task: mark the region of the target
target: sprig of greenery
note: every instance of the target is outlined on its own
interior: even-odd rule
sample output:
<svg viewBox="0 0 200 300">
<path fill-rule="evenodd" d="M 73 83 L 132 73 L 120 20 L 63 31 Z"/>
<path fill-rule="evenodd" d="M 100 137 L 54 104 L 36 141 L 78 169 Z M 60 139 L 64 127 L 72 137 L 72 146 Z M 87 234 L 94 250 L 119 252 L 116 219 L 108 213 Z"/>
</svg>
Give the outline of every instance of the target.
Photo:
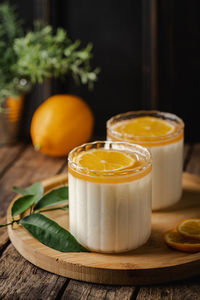
<svg viewBox="0 0 200 300">
<path fill-rule="evenodd" d="M 56 78 L 71 73 L 76 80 L 80 79 L 82 84 L 92 83 L 97 80 L 98 69 L 92 70 L 90 64 L 92 56 L 92 45 L 88 44 L 85 48 L 80 49 L 80 41 L 76 41 L 72 43 L 64 29 L 58 28 L 55 34 L 53 34 L 53 30 L 50 25 L 42 27 L 36 23 L 34 30 L 29 32 L 23 37 L 14 40 L 14 49 L 18 59 L 14 67 L 14 71 L 18 72 L 18 74 L 27 78 L 33 83 L 42 82 L 47 78 L 55 77 Z"/>
<path fill-rule="evenodd" d="M 25 93 L 30 88 L 27 80 L 23 77 L 19 77 L 16 71 L 12 69 L 13 65 L 15 64 L 17 59 L 17 55 L 13 47 L 15 38 L 17 38 L 23 35 L 22 25 L 22 21 L 18 18 L 15 7 L 10 5 L 8 1 L 0 5 L 0 104 L 6 96 L 16 96 L 20 94 Z"/>
<path fill-rule="evenodd" d="M 64 29 L 60 28 L 54 33 L 51 25 L 43 26 L 39 23 L 35 23 L 33 31 L 30 31 L 24 35 L 22 28 L 22 22 L 18 17 L 16 13 L 15 8 L 7 2 L 0 5 L 0 104 L 7 96 L 15 96 L 27 93 L 35 83 L 42 83 L 45 79 L 52 78 L 65 78 L 66 75 L 71 75 L 77 83 L 87 84 L 91 88 L 97 79 L 100 68 L 92 69 L 91 65 L 92 53 L 92 45 L 90 42 L 86 47 L 82 47 L 79 40 L 72 42 Z"/>
<path fill-rule="evenodd" d="M 0 224 L 0 228 L 7 226 L 13 226 L 13 223 L 20 224 L 34 237 L 42 243 L 49 247 L 62 252 L 88 252 L 88 250 L 81 245 L 69 232 L 52 220 L 45 216 L 40 213 L 56 210 L 68 210 L 68 203 L 63 206 L 51 207 L 52 206 L 60 204 L 68 200 L 68 187 L 65 186 L 55 189 L 44 195 L 44 191 L 41 183 L 38 182 L 25 189 L 15 187 L 12 189 L 23 196 L 17 199 L 13 204 L 11 209 L 12 217 L 12 221 L 6 224 Z M 15 219 L 13 218 L 17 216 L 28 210 L 29 208 L 29 215 L 25 217 Z"/>
</svg>

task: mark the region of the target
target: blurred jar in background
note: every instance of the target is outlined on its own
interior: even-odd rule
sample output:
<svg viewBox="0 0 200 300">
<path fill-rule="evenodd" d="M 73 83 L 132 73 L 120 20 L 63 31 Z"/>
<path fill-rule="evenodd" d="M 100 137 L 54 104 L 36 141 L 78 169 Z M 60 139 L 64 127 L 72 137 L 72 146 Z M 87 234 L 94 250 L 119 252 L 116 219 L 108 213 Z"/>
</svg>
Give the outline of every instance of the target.
<svg viewBox="0 0 200 300">
<path fill-rule="evenodd" d="M 117 115 L 107 121 L 107 139 L 110 140 L 129 142 L 147 147 L 151 152 L 153 161 L 152 164 L 152 210 L 159 210 L 173 205 L 181 198 L 182 190 L 182 178 L 183 158 L 184 124 L 182 120 L 174 114 L 155 111 L 135 111 Z"/>
</svg>

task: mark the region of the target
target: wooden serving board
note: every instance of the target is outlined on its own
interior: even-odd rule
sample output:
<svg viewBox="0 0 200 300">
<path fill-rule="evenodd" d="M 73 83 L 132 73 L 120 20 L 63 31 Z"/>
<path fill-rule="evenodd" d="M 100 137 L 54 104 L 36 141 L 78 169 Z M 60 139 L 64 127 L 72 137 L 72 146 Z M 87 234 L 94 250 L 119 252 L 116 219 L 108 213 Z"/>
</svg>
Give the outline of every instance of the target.
<svg viewBox="0 0 200 300">
<path fill-rule="evenodd" d="M 158 283 L 183 279 L 195 275 L 200 274 L 200 253 L 190 254 L 178 251 L 168 248 L 163 239 L 163 232 L 176 226 L 178 222 L 186 218 L 196 217 L 200 217 L 200 177 L 186 173 L 184 173 L 183 180 L 183 186 L 184 190 L 182 198 L 178 204 L 172 208 L 161 212 L 154 212 L 152 216 L 152 233 L 148 242 L 143 246 L 136 250 L 127 253 L 119 254 L 78 253 L 64 253 L 51 249 L 37 241 L 24 229 L 19 224 L 13 227 L 9 226 L 8 231 L 10 240 L 21 255 L 35 265 L 50 272 L 74 279 L 90 282 L 108 284 L 137 285 Z M 53 211 L 44 214 L 57 222 L 63 227 L 68 228 L 68 213 L 65 211 Z M 45 192 L 64 183 L 67 183 L 67 176 L 62 174 L 43 181 Z M 8 223 L 11 219 L 11 211 L 12 201 L 7 213 Z"/>
</svg>

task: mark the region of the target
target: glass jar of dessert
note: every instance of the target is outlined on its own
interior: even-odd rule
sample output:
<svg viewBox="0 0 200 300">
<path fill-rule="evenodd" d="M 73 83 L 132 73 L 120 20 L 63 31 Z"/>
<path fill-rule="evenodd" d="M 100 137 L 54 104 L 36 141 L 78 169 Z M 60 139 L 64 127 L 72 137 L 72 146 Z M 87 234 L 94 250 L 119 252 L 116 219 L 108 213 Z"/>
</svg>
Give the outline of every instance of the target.
<svg viewBox="0 0 200 300">
<path fill-rule="evenodd" d="M 123 142 L 98 141 L 91 143 L 85 144 L 72 150 L 69 155 L 68 175 L 69 185 L 69 209 L 70 231 L 80 243 L 92 251 L 110 253 L 115 253 L 128 251 L 136 248 L 144 244 L 149 238 L 151 231 L 152 177 L 151 173 L 152 167 L 152 161 L 150 152 L 144 147 Z"/>
<path fill-rule="evenodd" d="M 136 111 L 117 115 L 108 120 L 107 125 L 107 140 L 128 142 L 141 145 L 147 147 L 151 151 L 153 161 L 152 165 L 152 210 L 158 210 L 168 207 L 176 203 L 181 198 L 182 188 L 183 147 L 184 133 L 184 124 L 182 120 L 174 114 L 156 111 Z"/>
</svg>

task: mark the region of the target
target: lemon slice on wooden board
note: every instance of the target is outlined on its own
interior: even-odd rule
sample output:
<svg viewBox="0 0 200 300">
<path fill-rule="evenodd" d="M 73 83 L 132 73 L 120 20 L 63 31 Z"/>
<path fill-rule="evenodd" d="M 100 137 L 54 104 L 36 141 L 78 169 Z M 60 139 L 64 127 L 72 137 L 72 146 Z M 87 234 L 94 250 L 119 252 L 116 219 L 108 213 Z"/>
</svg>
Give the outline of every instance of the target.
<svg viewBox="0 0 200 300">
<path fill-rule="evenodd" d="M 199 241 L 200 244 L 200 219 L 196 218 L 194 219 L 188 219 L 184 220 L 178 224 L 177 229 L 177 230 L 180 234 L 186 238 L 193 239 L 195 239 Z"/>
<path fill-rule="evenodd" d="M 75 162 L 82 167 L 89 168 L 87 169 L 98 171 L 111 171 L 124 169 L 131 168 L 133 167 L 136 161 L 132 156 L 127 153 L 118 151 L 111 150 L 93 149 L 94 150 L 89 150 L 81 153 L 77 155 L 76 160 Z"/>
<path fill-rule="evenodd" d="M 190 239 L 183 237 L 175 228 L 168 231 L 164 234 L 164 239 L 168 246 L 169 246 L 177 250 L 193 253 L 200 251 L 200 241 Z"/>
<path fill-rule="evenodd" d="M 175 131 L 175 126 L 169 122 L 158 118 L 149 116 L 144 116 L 146 117 L 140 117 L 127 121 L 121 122 L 119 126 L 116 127 L 116 130 L 121 133 L 123 132 L 124 133 L 135 136 L 148 137 L 154 137 L 167 135 Z"/>
</svg>

